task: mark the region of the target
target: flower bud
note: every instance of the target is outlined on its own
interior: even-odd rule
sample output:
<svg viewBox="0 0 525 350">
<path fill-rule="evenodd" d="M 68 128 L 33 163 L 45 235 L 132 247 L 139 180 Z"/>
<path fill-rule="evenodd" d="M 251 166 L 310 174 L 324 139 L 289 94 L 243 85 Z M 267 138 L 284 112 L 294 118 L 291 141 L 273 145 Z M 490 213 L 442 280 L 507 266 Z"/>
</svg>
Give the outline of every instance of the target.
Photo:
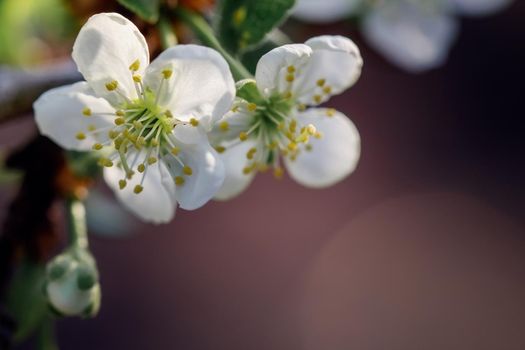
<svg viewBox="0 0 525 350">
<path fill-rule="evenodd" d="M 77 316 L 90 317 L 95 316 L 99 309 L 101 296 L 100 287 L 98 280 L 98 273 L 94 259 L 89 252 L 83 249 L 71 249 L 57 256 L 48 263 L 46 270 L 46 280 L 45 291 L 50 307 L 57 313 L 64 316 Z"/>
</svg>

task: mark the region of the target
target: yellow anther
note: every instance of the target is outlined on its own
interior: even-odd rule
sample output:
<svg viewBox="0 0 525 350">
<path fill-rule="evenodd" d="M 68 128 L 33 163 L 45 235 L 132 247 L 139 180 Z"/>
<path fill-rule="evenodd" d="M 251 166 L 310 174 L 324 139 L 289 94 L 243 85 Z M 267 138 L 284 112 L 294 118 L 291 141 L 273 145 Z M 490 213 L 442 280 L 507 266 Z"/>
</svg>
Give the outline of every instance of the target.
<svg viewBox="0 0 525 350">
<path fill-rule="evenodd" d="M 133 190 L 135 194 L 138 194 L 142 192 L 143 190 L 143 186 L 139 185 L 137 185 L 133 188 L 135 189 Z"/>
<path fill-rule="evenodd" d="M 137 83 L 141 83 L 142 81 L 142 77 L 139 75 L 133 75 L 132 77 L 133 81 Z"/>
<path fill-rule="evenodd" d="M 164 78 L 164 79 L 168 79 L 172 76 L 173 72 L 172 69 L 164 69 L 163 71 L 162 69 L 162 74 Z"/>
<path fill-rule="evenodd" d="M 92 112 L 90 108 L 86 107 L 82 110 L 82 114 L 85 116 L 91 116 L 92 114 Z"/>
<path fill-rule="evenodd" d="M 295 133 L 297 125 L 297 121 L 294 119 L 290 122 L 289 127 L 289 131 L 293 133 Z"/>
<path fill-rule="evenodd" d="M 225 147 L 221 146 L 216 146 L 215 149 L 218 153 L 223 153 L 226 149 Z"/>
<path fill-rule="evenodd" d="M 259 163 L 257 167 L 257 170 L 264 173 L 265 172 L 268 170 L 268 165 L 264 163 Z"/>
<path fill-rule="evenodd" d="M 245 21 L 247 13 L 247 10 L 245 6 L 241 6 L 241 7 L 234 11 L 233 16 L 233 23 L 237 26 L 238 26 Z"/>
<path fill-rule="evenodd" d="M 153 147 L 157 147 L 159 145 L 159 141 L 156 139 L 151 139 L 150 144 Z"/>
<path fill-rule="evenodd" d="M 190 124 L 195 127 L 199 125 L 199 121 L 197 119 L 193 118 L 190 119 Z"/>
<path fill-rule="evenodd" d="M 174 155 L 178 155 L 180 151 L 180 148 L 176 147 L 174 147 L 171 149 L 171 153 Z"/>
<path fill-rule="evenodd" d="M 228 131 L 229 129 L 229 123 L 226 121 L 224 121 L 219 124 L 219 127 L 222 132 L 223 131 Z"/>
<path fill-rule="evenodd" d="M 139 164 L 137 168 L 137 170 L 141 173 L 143 173 L 145 170 L 145 165 L 143 164 Z"/>
<path fill-rule="evenodd" d="M 283 177 L 284 173 L 284 171 L 282 167 L 276 166 L 274 169 L 273 174 L 276 179 L 281 179 Z"/>
<path fill-rule="evenodd" d="M 92 147 L 93 150 L 101 150 L 103 147 L 103 145 L 99 143 L 95 143 Z"/>
<path fill-rule="evenodd" d="M 327 86 L 323 88 L 323 92 L 326 94 L 330 94 L 332 90 L 330 86 Z"/>
<path fill-rule="evenodd" d="M 268 144 L 268 148 L 271 150 L 273 150 L 277 148 L 277 142 L 273 141 Z"/>
<path fill-rule="evenodd" d="M 146 141 L 144 137 L 143 136 L 139 136 L 141 137 L 138 137 L 136 141 L 137 145 L 141 146 L 145 145 Z"/>
<path fill-rule="evenodd" d="M 133 120 L 133 126 L 137 129 L 141 129 L 143 128 L 143 124 L 139 121 L 135 120 L 134 122 Z"/>
<path fill-rule="evenodd" d="M 133 71 L 135 72 L 136 70 L 137 72 L 140 67 L 140 63 L 139 59 L 137 59 L 129 66 L 129 70 Z"/>
<path fill-rule="evenodd" d="M 108 167 L 112 167 L 113 166 L 113 162 L 110 160 L 106 158 L 100 158 L 99 163 L 102 166 Z"/>
<path fill-rule="evenodd" d="M 115 80 L 105 84 L 105 86 L 108 91 L 112 91 L 116 90 L 118 86 L 118 82 Z"/>
<path fill-rule="evenodd" d="M 290 142 L 287 146 L 288 149 L 293 152 L 293 151 L 297 150 L 297 143 L 293 142 Z"/>
<path fill-rule="evenodd" d="M 311 135 L 315 135 L 317 131 L 315 126 L 313 124 L 309 124 L 306 128 L 306 131 Z"/>
<path fill-rule="evenodd" d="M 293 74 L 288 74 L 285 79 L 286 79 L 287 82 L 293 82 L 295 78 Z"/>
<path fill-rule="evenodd" d="M 312 151 L 313 147 L 311 144 L 307 144 L 305 147 L 306 151 Z"/>
<path fill-rule="evenodd" d="M 286 99 L 289 99 L 293 96 L 291 91 L 287 91 L 284 95 L 283 97 Z"/>
<path fill-rule="evenodd" d="M 257 151 L 257 149 L 253 147 L 254 148 L 252 148 L 246 153 L 246 157 L 251 160 L 252 158 L 253 160 L 254 155 Z"/>
<path fill-rule="evenodd" d="M 82 140 L 86 139 L 86 135 L 82 132 L 78 132 L 76 135 L 76 139 L 78 140 Z"/>
<path fill-rule="evenodd" d="M 280 122 L 278 126 L 278 130 L 283 130 L 285 128 L 285 124 L 284 122 Z"/>
<path fill-rule="evenodd" d="M 243 141 L 247 140 L 248 136 L 249 135 L 245 132 L 240 132 L 239 137 L 240 140 Z"/>
<path fill-rule="evenodd" d="M 151 165 L 157 162 L 157 158 L 152 156 L 148 158 L 147 161 L 148 165 Z"/>
<path fill-rule="evenodd" d="M 114 139 L 118 137 L 119 133 L 119 132 L 114 130 L 110 130 L 108 133 L 108 135 L 110 139 Z"/>
<path fill-rule="evenodd" d="M 316 84 L 318 84 L 316 85 L 320 87 L 324 86 L 324 85 L 326 81 L 325 79 L 320 79 L 318 80 L 317 80 Z"/>
<path fill-rule="evenodd" d="M 125 119 L 121 117 L 117 118 L 116 117 L 115 121 L 114 121 L 117 126 L 119 126 L 125 123 Z"/>
<path fill-rule="evenodd" d="M 125 188 L 127 184 L 127 181 L 123 179 L 121 180 L 119 180 L 119 187 L 121 190 Z"/>
<path fill-rule="evenodd" d="M 289 140 L 293 140 L 294 139 L 294 135 L 290 132 L 288 130 L 285 134 L 285 135 Z"/>
<path fill-rule="evenodd" d="M 134 171 L 130 170 L 129 169 L 126 173 L 126 175 L 127 179 L 131 179 L 134 174 L 135 174 Z"/>
<path fill-rule="evenodd" d="M 192 168 L 188 166 L 184 166 L 182 170 L 185 175 L 190 176 L 194 173 L 193 172 Z"/>
<path fill-rule="evenodd" d="M 252 167 L 244 167 L 243 170 L 243 174 L 247 175 L 251 173 L 253 169 Z"/>
<path fill-rule="evenodd" d="M 181 186 L 179 185 L 183 185 L 185 183 L 185 179 L 181 176 L 176 176 L 174 180 L 175 180 L 175 184 Z"/>
<path fill-rule="evenodd" d="M 319 132 L 316 132 L 314 136 L 316 139 L 321 139 L 323 135 Z"/>
<path fill-rule="evenodd" d="M 326 115 L 329 117 L 333 117 L 335 115 L 336 111 L 335 109 L 331 108 L 330 108 L 326 110 Z"/>
<path fill-rule="evenodd" d="M 120 117 L 124 117 L 125 116 L 125 112 L 122 110 L 117 110 L 115 113 L 116 115 Z"/>
<path fill-rule="evenodd" d="M 248 111 L 252 112 L 256 110 L 257 109 L 257 105 L 254 103 L 249 103 L 247 106 Z"/>
<path fill-rule="evenodd" d="M 315 95 L 314 94 L 313 99 L 315 103 L 320 103 L 322 98 L 320 95 Z"/>
<path fill-rule="evenodd" d="M 287 69 L 288 73 L 294 73 L 296 70 L 294 66 L 292 65 L 288 66 Z"/>
<path fill-rule="evenodd" d="M 297 107 L 298 110 L 301 111 L 305 111 L 306 109 L 306 105 L 302 104 L 299 104 Z"/>
<path fill-rule="evenodd" d="M 95 131 L 97 129 L 95 125 L 94 124 L 90 124 L 89 126 L 88 124 L 87 130 L 91 132 Z"/>
</svg>

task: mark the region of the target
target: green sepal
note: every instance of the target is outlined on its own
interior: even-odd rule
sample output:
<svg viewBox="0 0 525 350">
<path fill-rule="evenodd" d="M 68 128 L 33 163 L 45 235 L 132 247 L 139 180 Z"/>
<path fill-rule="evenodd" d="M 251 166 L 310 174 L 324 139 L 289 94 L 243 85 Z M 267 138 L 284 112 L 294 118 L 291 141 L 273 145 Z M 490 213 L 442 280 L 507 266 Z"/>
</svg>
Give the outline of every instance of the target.
<svg viewBox="0 0 525 350">
<path fill-rule="evenodd" d="M 252 79 L 244 79 L 236 83 L 236 89 L 237 91 L 236 96 L 250 102 L 257 104 L 264 102 L 264 97 L 260 93 L 259 89 L 257 88 L 256 81 Z"/>
<path fill-rule="evenodd" d="M 223 0 L 220 5 L 219 15 L 218 30 L 219 39 L 225 48 L 229 51 L 235 54 L 248 48 L 259 44 L 271 30 L 280 24 L 287 16 L 289 11 L 295 3 L 295 0 Z"/>
<path fill-rule="evenodd" d="M 160 0 L 117 0 L 120 4 L 136 14 L 143 19 L 148 22 L 153 24 L 157 22 L 159 18 L 159 14 Z"/>
</svg>

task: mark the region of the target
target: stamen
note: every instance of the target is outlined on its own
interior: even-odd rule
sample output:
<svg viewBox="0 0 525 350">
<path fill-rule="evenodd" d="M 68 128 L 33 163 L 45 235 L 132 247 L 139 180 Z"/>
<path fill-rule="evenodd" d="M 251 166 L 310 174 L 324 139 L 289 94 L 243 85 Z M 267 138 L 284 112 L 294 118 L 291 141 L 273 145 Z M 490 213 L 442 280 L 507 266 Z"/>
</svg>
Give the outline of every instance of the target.
<svg viewBox="0 0 525 350">
<path fill-rule="evenodd" d="M 317 85 L 320 87 L 321 87 L 325 84 L 326 80 L 324 79 L 320 79 L 317 81 Z"/>
<path fill-rule="evenodd" d="M 162 72 L 162 74 L 164 78 L 164 79 L 168 79 L 172 76 L 173 72 L 171 69 L 164 69 Z"/>
<path fill-rule="evenodd" d="M 193 172 L 192 168 L 188 166 L 184 166 L 182 171 L 183 171 L 184 174 L 190 176 L 194 173 Z"/>
<path fill-rule="evenodd" d="M 129 70 L 134 71 L 132 72 L 138 71 L 140 67 L 140 63 L 139 59 L 137 59 L 129 66 Z"/>
<path fill-rule="evenodd" d="M 216 146 L 215 149 L 218 153 L 223 153 L 226 149 L 225 147 L 221 146 Z"/>
<path fill-rule="evenodd" d="M 219 125 L 220 130 L 224 132 L 229 130 L 229 123 L 226 121 L 224 121 L 219 124 Z"/>
<path fill-rule="evenodd" d="M 251 112 L 255 111 L 257 109 L 257 105 L 254 103 L 250 103 L 247 105 L 247 109 Z"/>
<path fill-rule="evenodd" d="M 86 135 L 82 132 L 78 132 L 75 137 L 76 137 L 77 140 L 82 140 L 86 139 Z"/>
<path fill-rule="evenodd" d="M 112 91 L 116 90 L 118 86 L 118 82 L 115 80 L 114 80 L 110 82 L 105 84 L 105 86 L 108 91 Z"/>
<path fill-rule="evenodd" d="M 197 119 L 193 118 L 190 119 L 190 124 L 194 127 L 198 126 L 199 125 L 199 121 Z"/>
<path fill-rule="evenodd" d="M 185 183 L 185 179 L 181 176 L 176 176 L 175 179 L 175 184 L 179 186 L 184 184 Z"/>
<path fill-rule="evenodd" d="M 127 184 L 126 180 L 122 179 L 123 180 L 119 180 L 119 187 L 121 190 L 125 188 Z"/>
<path fill-rule="evenodd" d="M 92 112 L 90 108 L 86 107 L 82 110 L 82 114 L 85 116 L 91 116 L 92 114 Z"/>
<path fill-rule="evenodd" d="M 136 185 L 134 188 L 134 193 L 137 194 L 141 193 L 143 190 L 143 186 L 139 185 Z"/>
</svg>

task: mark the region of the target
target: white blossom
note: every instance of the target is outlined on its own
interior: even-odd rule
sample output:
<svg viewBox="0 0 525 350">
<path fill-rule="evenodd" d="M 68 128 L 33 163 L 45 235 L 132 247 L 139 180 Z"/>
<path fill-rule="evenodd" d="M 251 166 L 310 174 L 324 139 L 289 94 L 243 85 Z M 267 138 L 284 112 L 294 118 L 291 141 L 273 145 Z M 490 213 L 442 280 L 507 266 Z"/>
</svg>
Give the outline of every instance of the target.
<svg viewBox="0 0 525 350">
<path fill-rule="evenodd" d="M 341 20 L 352 15 L 362 16 L 361 27 L 362 34 L 371 46 L 381 53 L 392 63 L 408 71 L 417 73 L 438 67 L 444 63 L 448 56 L 451 47 L 458 35 L 459 25 L 457 16 L 461 14 L 470 15 L 486 15 L 502 9 L 510 4 L 513 0 L 326 0 L 322 1 L 312 0 L 298 0 L 294 15 L 298 18 L 312 22 L 321 23 Z"/>
<path fill-rule="evenodd" d="M 212 143 L 221 154 L 226 168 L 226 180 L 215 198 L 228 199 L 242 192 L 249 184 L 257 172 L 272 169 L 276 177 L 282 177 L 285 166 L 291 177 L 305 186 L 319 188 L 329 186 L 343 179 L 355 169 L 360 153 L 360 139 L 356 127 L 346 116 L 332 108 L 319 108 L 314 106 L 324 103 L 332 96 L 341 93 L 355 83 L 360 75 L 363 62 L 357 46 L 349 39 L 339 36 L 323 36 L 310 39 L 304 44 L 294 44 L 281 46 L 265 54 L 257 64 L 255 81 L 247 80 L 238 83 L 237 99 L 232 110 L 218 122 L 210 135 Z"/>
<path fill-rule="evenodd" d="M 148 48 L 145 39 L 133 23 L 116 13 L 104 13 L 92 16 L 80 31 L 73 48 L 73 58 L 86 81 L 48 91 L 34 103 L 36 121 L 41 132 L 66 149 L 83 151 L 95 150 L 105 155 L 100 159 L 106 181 L 126 207 L 145 220 L 159 223 L 169 221 L 173 216 L 178 202 L 183 209 L 195 209 L 206 203 L 221 186 L 224 178 L 224 168 L 215 150 L 210 146 L 206 136 L 212 125 L 230 109 L 235 95 L 234 82 L 226 62 L 219 53 L 211 49 L 195 45 L 180 45 L 167 49 L 150 64 Z"/>
</svg>

